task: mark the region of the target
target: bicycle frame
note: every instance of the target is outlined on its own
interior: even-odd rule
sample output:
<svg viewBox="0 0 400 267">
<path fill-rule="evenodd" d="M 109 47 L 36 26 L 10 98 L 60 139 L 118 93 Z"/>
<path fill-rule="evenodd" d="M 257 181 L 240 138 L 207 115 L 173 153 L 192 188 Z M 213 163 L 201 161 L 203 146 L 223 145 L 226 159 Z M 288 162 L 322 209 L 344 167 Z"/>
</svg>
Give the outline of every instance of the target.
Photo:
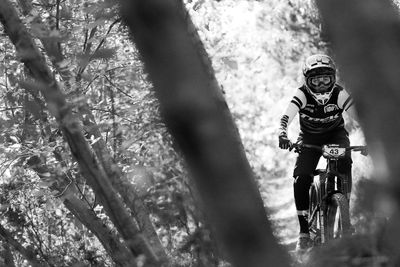
<svg viewBox="0 0 400 267">
<path fill-rule="evenodd" d="M 338 160 L 327 159 L 326 169 L 318 169 L 314 176 L 318 176 L 319 179 L 314 179 L 313 183 L 316 188 L 316 192 L 317 205 L 314 209 L 310 215 L 309 222 L 309 227 L 313 230 L 311 227 L 314 220 L 316 220 L 315 216 L 319 211 L 320 228 L 321 233 L 314 233 L 321 237 L 321 243 L 326 243 L 325 228 L 325 212 L 327 208 L 329 198 L 335 193 L 341 193 L 349 200 L 348 176 L 341 174 L 337 171 L 337 164 Z"/>
<path fill-rule="evenodd" d="M 326 218 L 329 201 L 334 194 L 338 193 L 344 196 L 348 205 L 350 196 L 349 179 L 347 176 L 338 172 L 338 161 L 351 151 L 366 151 L 366 147 L 362 146 L 353 146 L 345 148 L 341 147 L 338 145 L 328 145 L 323 147 L 303 144 L 301 145 L 296 144 L 293 146 L 296 150 L 306 148 L 316 149 L 321 152 L 323 157 L 326 158 L 327 163 L 325 169 L 317 169 L 314 174 L 314 181 L 310 189 L 310 213 L 309 224 L 310 232 L 314 232 L 316 238 L 321 237 L 320 243 L 325 243 L 327 240 L 325 227 L 327 226 Z M 317 228 L 313 229 L 313 224 L 318 224 L 317 219 L 319 220 L 319 233 Z M 311 211 L 313 198 L 317 201 L 315 206 Z M 316 175 L 320 179 L 315 179 Z"/>
</svg>

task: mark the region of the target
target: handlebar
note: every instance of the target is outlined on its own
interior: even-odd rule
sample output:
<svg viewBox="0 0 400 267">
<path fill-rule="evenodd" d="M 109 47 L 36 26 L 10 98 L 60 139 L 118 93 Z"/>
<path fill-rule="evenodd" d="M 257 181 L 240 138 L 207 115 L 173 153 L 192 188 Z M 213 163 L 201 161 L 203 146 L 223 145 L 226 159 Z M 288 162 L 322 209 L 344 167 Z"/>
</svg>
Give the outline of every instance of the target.
<svg viewBox="0 0 400 267">
<path fill-rule="evenodd" d="M 366 156 L 368 155 L 368 151 L 367 146 L 342 146 L 334 144 L 329 144 L 321 146 L 316 145 L 306 144 L 293 143 L 289 149 L 290 151 L 294 149 L 294 152 L 300 153 L 303 148 L 307 148 L 312 149 L 318 151 L 322 153 L 324 157 L 328 158 L 329 157 L 333 158 L 343 156 L 346 152 L 353 151 L 357 151 L 361 153 L 362 155 Z"/>
</svg>

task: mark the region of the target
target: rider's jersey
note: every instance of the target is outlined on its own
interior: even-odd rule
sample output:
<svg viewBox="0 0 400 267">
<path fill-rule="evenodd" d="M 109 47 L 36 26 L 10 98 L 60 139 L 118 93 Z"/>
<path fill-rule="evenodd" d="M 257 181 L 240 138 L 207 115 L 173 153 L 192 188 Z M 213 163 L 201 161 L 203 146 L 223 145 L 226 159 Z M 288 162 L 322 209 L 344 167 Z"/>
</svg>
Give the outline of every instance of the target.
<svg viewBox="0 0 400 267">
<path fill-rule="evenodd" d="M 304 86 L 299 88 L 305 95 L 306 99 L 305 107 L 300 108 L 299 112 L 300 124 L 300 128 L 302 132 L 309 133 L 322 133 L 330 131 L 336 128 L 344 128 L 344 122 L 342 114 L 343 109 L 339 108 L 338 104 L 338 100 L 339 92 L 343 89 L 337 85 L 333 89 L 332 94 L 329 100 L 325 105 L 320 105 L 308 92 Z"/>
<path fill-rule="evenodd" d="M 351 98 L 343 88 L 339 85 L 335 84 L 329 101 L 324 105 L 319 104 L 308 91 L 304 85 L 299 88 L 292 100 L 291 103 L 293 109 L 297 110 L 299 114 L 300 125 L 300 129 L 303 133 L 318 134 L 326 133 L 336 129 L 344 128 L 344 120 L 342 115 L 343 111 L 349 109 L 353 102 Z M 292 115 L 290 111 L 288 115 Z M 288 110 L 290 110 L 290 105 Z"/>
</svg>

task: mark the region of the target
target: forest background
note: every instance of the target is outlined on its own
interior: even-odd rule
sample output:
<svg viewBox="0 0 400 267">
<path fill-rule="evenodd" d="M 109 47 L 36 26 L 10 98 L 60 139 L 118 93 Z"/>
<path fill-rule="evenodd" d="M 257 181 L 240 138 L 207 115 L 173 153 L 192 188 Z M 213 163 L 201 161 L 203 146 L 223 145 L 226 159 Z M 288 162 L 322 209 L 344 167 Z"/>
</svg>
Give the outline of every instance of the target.
<svg viewBox="0 0 400 267">
<path fill-rule="evenodd" d="M 118 194 L 126 197 L 138 227 L 160 257 L 180 266 L 216 266 L 224 264 L 207 225 L 185 164 L 178 152 L 160 116 L 159 106 L 137 50 L 120 18 L 115 3 L 108 1 L 50 0 L 36 1 L 11 2 L 41 52 L 46 58 L 46 63 L 72 107 L 72 112 L 80 118 L 86 139 L 94 151 L 108 151 L 111 161 L 116 162 L 123 174 L 120 182 L 127 192 Z M 120 244 L 116 223 L 102 199 L 88 183 L 71 154 L 70 148 L 63 138 L 57 122 L 48 114 L 56 108 L 46 104 L 38 94 L 38 85 L 29 81 L 32 71 L 21 63 L 22 54 L 18 54 L 5 33 L 0 40 L 0 67 L 1 121 L 0 125 L 1 177 L 1 220 L 2 260 L 10 266 L 46 265 L 51 266 L 123 266 L 126 259 L 115 254 Z M 321 32 L 321 22 L 313 1 L 215 1 L 201 0 L 184 2 L 187 8 L 211 61 L 216 77 L 236 124 L 276 236 L 280 243 L 289 246 L 296 240 L 298 231 L 293 200 L 291 172 L 296 154 L 278 149 L 277 138 L 279 119 L 295 90 L 302 83 L 301 64 L 307 56 L 316 53 L 332 53 Z M 358 181 L 370 178 L 372 170 L 370 159 L 353 155 L 355 180 L 352 203 L 356 202 Z M 364 136 L 357 123 L 347 119 L 352 144 L 365 144 Z M 295 121 L 288 132 L 291 138 L 296 139 L 298 125 Z M 364 218 L 356 212 L 352 220 L 356 224 Z"/>
</svg>

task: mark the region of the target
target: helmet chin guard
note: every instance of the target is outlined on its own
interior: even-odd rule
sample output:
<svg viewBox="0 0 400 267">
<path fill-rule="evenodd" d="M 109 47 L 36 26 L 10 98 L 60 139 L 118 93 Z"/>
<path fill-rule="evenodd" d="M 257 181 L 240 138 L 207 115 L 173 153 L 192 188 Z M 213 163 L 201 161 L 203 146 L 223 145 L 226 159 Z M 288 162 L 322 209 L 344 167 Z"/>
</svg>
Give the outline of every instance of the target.
<svg viewBox="0 0 400 267">
<path fill-rule="evenodd" d="M 318 103 L 320 105 L 324 105 L 330 100 L 333 90 L 333 86 L 328 92 L 320 93 L 316 93 L 311 90 L 307 85 L 306 87 L 308 91 L 312 96 Z"/>
</svg>

